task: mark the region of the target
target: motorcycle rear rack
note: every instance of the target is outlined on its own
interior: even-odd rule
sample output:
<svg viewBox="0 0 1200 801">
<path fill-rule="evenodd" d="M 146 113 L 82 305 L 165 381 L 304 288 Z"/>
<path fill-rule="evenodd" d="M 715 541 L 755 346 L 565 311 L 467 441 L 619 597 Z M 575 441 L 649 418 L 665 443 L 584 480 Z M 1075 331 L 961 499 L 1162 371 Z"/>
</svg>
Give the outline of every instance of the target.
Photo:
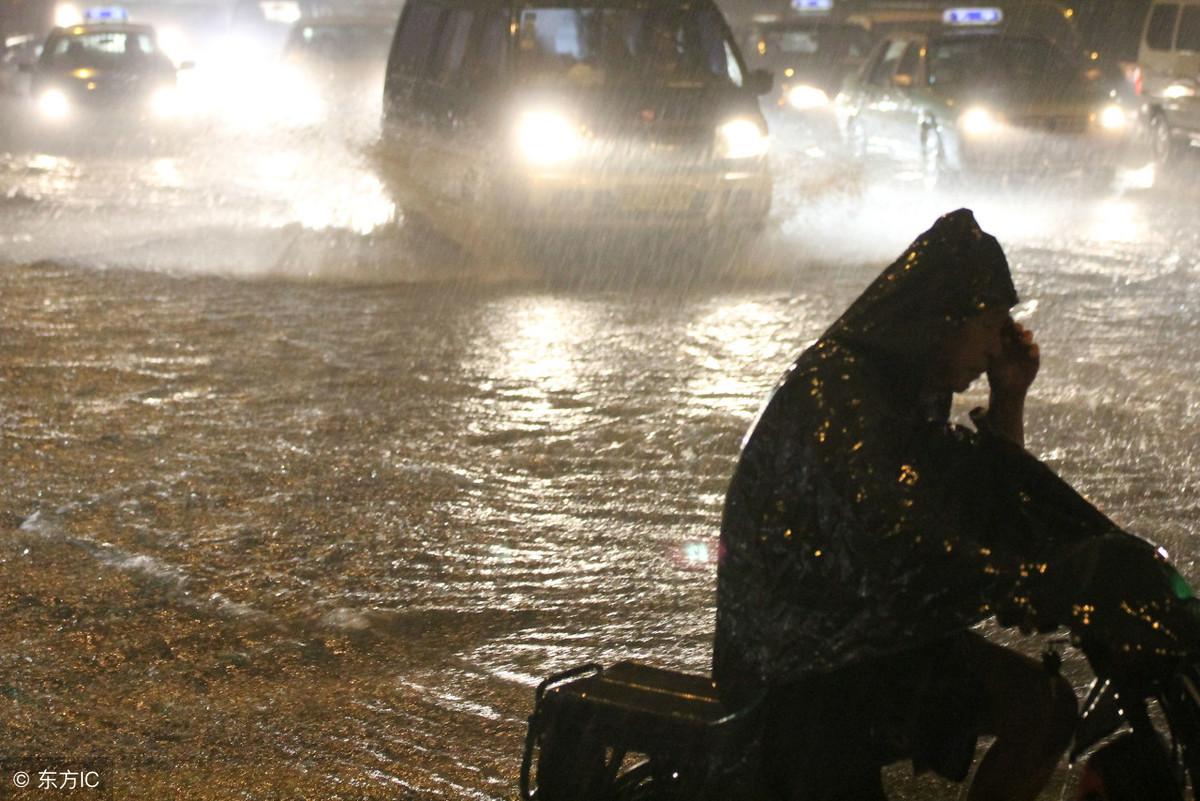
<svg viewBox="0 0 1200 801">
<path fill-rule="evenodd" d="M 588 791 L 587 798 L 619 798 L 621 789 L 649 779 L 661 783 L 683 783 L 700 789 L 698 797 L 714 784 L 714 777 L 727 772 L 743 758 L 754 738 L 757 713 L 753 707 L 731 713 L 721 702 L 710 677 L 659 668 L 631 661 L 622 661 L 606 669 L 591 662 L 551 676 L 537 686 L 520 772 L 520 797 L 526 801 L 556 801 L 540 797 L 534 775 L 535 752 L 539 752 L 538 775 L 542 773 L 543 739 L 548 731 L 561 738 L 564 730 L 584 738 L 604 753 L 603 775 L 595 776 L 595 793 Z M 644 760 L 621 773 L 626 754 L 644 754 Z"/>
</svg>

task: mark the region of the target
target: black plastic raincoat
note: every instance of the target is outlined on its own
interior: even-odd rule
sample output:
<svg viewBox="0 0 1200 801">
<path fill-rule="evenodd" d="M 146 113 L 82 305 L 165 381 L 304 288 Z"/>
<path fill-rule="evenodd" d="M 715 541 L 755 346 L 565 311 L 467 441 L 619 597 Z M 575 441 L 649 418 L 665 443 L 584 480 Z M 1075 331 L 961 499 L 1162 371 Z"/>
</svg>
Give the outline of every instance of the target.
<svg viewBox="0 0 1200 801">
<path fill-rule="evenodd" d="M 969 210 L 945 215 L 913 243 L 785 373 L 748 434 L 726 498 L 720 544 L 714 676 L 724 695 L 736 702 L 811 674 L 926 645 L 999 613 L 1002 621 L 1037 627 L 1091 622 L 1099 613 L 1080 587 L 1104 584 L 1089 578 L 1103 559 L 1071 553 L 1082 543 L 1111 538 L 1118 552 L 1132 552 L 1169 570 L 1147 542 L 1126 534 L 1021 448 L 987 431 L 985 418 L 978 431 L 949 423 L 950 395 L 926 396 L 924 372 L 940 342 L 965 319 L 987 308 L 1009 308 L 1018 302 L 1004 254 L 994 238 L 981 231 Z M 1160 603 L 1161 580 L 1151 594 Z"/>
</svg>

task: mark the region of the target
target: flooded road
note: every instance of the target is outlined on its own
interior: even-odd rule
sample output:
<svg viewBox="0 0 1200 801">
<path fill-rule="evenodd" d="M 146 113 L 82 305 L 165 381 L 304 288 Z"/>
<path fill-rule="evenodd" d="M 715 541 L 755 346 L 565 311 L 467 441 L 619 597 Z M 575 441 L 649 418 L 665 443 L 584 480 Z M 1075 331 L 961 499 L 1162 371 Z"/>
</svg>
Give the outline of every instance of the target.
<svg viewBox="0 0 1200 801">
<path fill-rule="evenodd" d="M 1184 180 L 1157 191 L 1083 199 L 1071 187 L 1027 188 L 989 196 L 915 194 L 912 187 L 826 179 L 838 171 L 821 152 L 783 147 L 773 230 L 727 271 L 698 278 L 685 262 L 646 282 L 623 281 L 618 263 L 580 269 L 441 260 L 416 247 L 360 146 L 208 143 L 175 155 L 10 152 L 0 158 L 0 704 L 9 761 L 97 760 L 122 798 L 511 799 L 536 680 L 575 663 L 633 657 L 697 672 L 707 671 L 713 626 L 716 540 L 723 494 L 745 429 L 778 374 L 936 214 L 966 203 L 1007 248 L 1023 303 L 1018 312 L 1042 343 L 1043 365 L 1027 410 L 1029 446 L 1126 527 L 1166 545 L 1187 577 L 1197 582 L 1200 378 L 1200 260 L 1194 216 L 1197 196 Z M 957 799 L 958 787 L 895 776 L 896 798 Z M 983 399 L 976 388 L 959 411 Z"/>
</svg>

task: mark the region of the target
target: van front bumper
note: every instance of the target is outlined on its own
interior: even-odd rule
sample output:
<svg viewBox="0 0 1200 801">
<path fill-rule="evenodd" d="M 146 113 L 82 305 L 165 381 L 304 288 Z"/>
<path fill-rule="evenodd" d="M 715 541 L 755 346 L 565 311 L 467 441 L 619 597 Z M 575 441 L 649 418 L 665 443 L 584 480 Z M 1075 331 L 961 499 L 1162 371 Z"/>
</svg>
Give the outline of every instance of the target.
<svg viewBox="0 0 1200 801">
<path fill-rule="evenodd" d="M 763 225 L 771 206 L 772 183 L 765 163 L 761 162 L 749 167 L 700 172 L 619 174 L 607 173 L 584 174 L 565 170 L 510 174 L 501 187 L 495 210 L 511 224 L 525 230 L 600 229 L 648 230 L 686 228 L 704 229 L 713 227 L 752 228 Z"/>
</svg>

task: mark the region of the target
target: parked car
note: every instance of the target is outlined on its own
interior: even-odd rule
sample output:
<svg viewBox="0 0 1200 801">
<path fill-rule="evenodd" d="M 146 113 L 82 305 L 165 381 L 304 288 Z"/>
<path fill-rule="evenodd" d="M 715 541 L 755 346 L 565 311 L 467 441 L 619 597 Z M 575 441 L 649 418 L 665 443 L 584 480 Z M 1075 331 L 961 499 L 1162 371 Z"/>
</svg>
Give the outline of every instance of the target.
<svg viewBox="0 0 1200 801">
<path fill-rule="evenodd" d="M 1142 104 L 1142 118 L 1148 129 L 1155 159 L 1162 166 L 1180 159 L 1189 147 L 1200 146 L 1200 18 L 1200 0 L 1173 0 L 1169 2 L 1154 2 L 1145 18 L 1139 50 L 1135 86 Z"/>
<path fill-rule="evenodd" d="M 383 139 L 384 172 L 404 208 L 436 221 L 469 222 L 475 230 L 517 232 L 684 229 L 700 234 L 762 227 L 771 203 L 767 129 L 757 98 L 771 89 L 768 72 L 749 72 L 721 13 L 710 0 L 408 0 L 397 27 L 385 79 Z"/>
</svg>

